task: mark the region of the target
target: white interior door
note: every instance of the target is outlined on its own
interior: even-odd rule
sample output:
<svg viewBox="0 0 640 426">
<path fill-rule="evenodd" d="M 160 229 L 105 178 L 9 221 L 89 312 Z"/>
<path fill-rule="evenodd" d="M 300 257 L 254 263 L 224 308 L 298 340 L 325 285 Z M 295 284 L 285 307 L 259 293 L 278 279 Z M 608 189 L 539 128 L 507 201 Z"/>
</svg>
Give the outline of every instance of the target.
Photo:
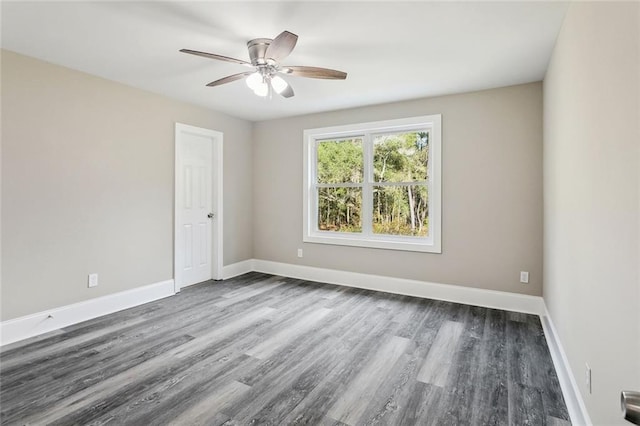
<svg viewBox="0 0 640 426">
<path fill-rule="evenodd" d="M 205 281 L 219 278 L 221 266 L 221 218 L 221 168 L 219 151 L 221 151 L 222 135 L 218 132 L 180 124 L 176 124 L 176 189 L 175 200 L 176 204 L 175 255 L 175 289 Z"/>
</svg>

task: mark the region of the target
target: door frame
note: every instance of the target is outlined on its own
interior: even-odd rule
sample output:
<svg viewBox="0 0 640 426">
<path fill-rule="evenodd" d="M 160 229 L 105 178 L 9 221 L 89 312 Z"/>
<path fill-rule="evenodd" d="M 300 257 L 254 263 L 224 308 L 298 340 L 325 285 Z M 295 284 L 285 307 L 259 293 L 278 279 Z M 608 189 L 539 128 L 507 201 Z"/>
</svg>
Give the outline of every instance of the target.
<svg viewBox="0 0 640 426">
<path fill-rule="evenodd" d="M 220 280 L 223 276 L 223 148 L 223 132 L 197 127 L 175 122 L 175 138 L 174 142 L 175 148 L 174 175 L 174 228 L 173 237 L 174 259 L 174 292 L 179 292 L 182 287 L 182 278 L 178 266 L 178 262 L 180 246 L 177 242 L 178 232 L 181 220 L 181 216 L 178 201 L 178 169 L 181 159 L 181 153 L 182 133 L 188 133 L 200 136 L 209 137 L 212 142 L 212 160 L 211 187 L 212 211 L 215 215 L 212 221 L 211 228 L 212 235 L 211 242 L 211 268 L 212 274 L 211 279 Z"/>
</svg>

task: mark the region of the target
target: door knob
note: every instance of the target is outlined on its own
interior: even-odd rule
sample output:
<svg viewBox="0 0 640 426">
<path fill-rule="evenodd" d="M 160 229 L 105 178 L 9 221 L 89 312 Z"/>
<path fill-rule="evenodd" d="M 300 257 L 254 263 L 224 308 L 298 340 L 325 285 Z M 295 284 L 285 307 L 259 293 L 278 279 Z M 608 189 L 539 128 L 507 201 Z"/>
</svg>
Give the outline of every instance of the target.
<svg viewBox="0 0 640 426">
<path fill-rule="evenodd" d="M 628 391 L 621 391 L 621 402 L 624 419 L 628 421 L 637 425 L 640 425 L 640 392 Z"/>
<path fill-rule="evenodd" d="M 211 219 L 215 217 L 215 214 L 212 212 L 208 214 L 207 217 Z"/>
</svg>

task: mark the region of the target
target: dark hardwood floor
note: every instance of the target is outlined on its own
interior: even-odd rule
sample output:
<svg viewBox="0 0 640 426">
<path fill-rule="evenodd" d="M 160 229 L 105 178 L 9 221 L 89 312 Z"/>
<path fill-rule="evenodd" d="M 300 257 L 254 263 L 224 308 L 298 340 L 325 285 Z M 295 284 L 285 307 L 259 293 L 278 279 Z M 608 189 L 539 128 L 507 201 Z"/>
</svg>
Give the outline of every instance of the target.
<svg viewBox="0 0 640 426">
<path fill-rule="evenodd" d="M 568 415 L 538 316 L 336 286 L 250 272 L 234 279 L 188 287 L 178 295 L 79 324 L 3 348 L 0 360 L 1 424 L 112 425 L 219 425 L 271 424 L 354 425 L 376 424 L 387 425 L 568 425 Z"/>
</svg>

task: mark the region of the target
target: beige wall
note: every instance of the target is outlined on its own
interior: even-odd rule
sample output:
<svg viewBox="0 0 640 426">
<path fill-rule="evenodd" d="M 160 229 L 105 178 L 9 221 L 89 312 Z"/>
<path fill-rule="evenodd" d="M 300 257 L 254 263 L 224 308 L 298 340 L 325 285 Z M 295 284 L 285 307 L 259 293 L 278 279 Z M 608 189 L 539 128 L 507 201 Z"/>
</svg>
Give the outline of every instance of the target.
<svg viewBox="0 0 640 426">
<path fill-rule="evenodd" d="M 536 295 L 541 295 L 542 275 L 542 90 L 540 82 L 485 91 L 332 112 L 256 123 L 254 129 L 254 257 L 259 259 L 443 283 Z M 443 203 L 442 254 L 435 254 L 302 243 L 302 137 L 304 129 L 415 116 L 442 113 L 443 179 Z M 530 284 L 519 284 L 520 270 L 530 271 Z M 297 248 L 304 248 L 304 259 L 297 258 Z"/>
<path fill-rule="evenodd" d="M 640 35 L 639 31 L 640 7 L 638 3 L 578 3 L 570 5 L 544 83 L 544 298 L 556 327 L 593 423 L 599 425 L 629 424 L 620 418 L 619 392 L 624 389 L 640 390 L 640 173 Z M 592 367 L 593 392 L 589 394 L 584 385 L 585 362 Z"/>
<path fill-rule="evenodd" d="M 174 123 L 179 122 L 224 132 L 224 263 L 228 264 L 252 258 L 252 166 L 251 123 L 216 112 L 192 106 L 123 85 L 2 50 L 2 320 L 8 319 L 173 278 Z M 87 273 L 99 272 L 100 286 L 87 289 Z"/>
</svg>

